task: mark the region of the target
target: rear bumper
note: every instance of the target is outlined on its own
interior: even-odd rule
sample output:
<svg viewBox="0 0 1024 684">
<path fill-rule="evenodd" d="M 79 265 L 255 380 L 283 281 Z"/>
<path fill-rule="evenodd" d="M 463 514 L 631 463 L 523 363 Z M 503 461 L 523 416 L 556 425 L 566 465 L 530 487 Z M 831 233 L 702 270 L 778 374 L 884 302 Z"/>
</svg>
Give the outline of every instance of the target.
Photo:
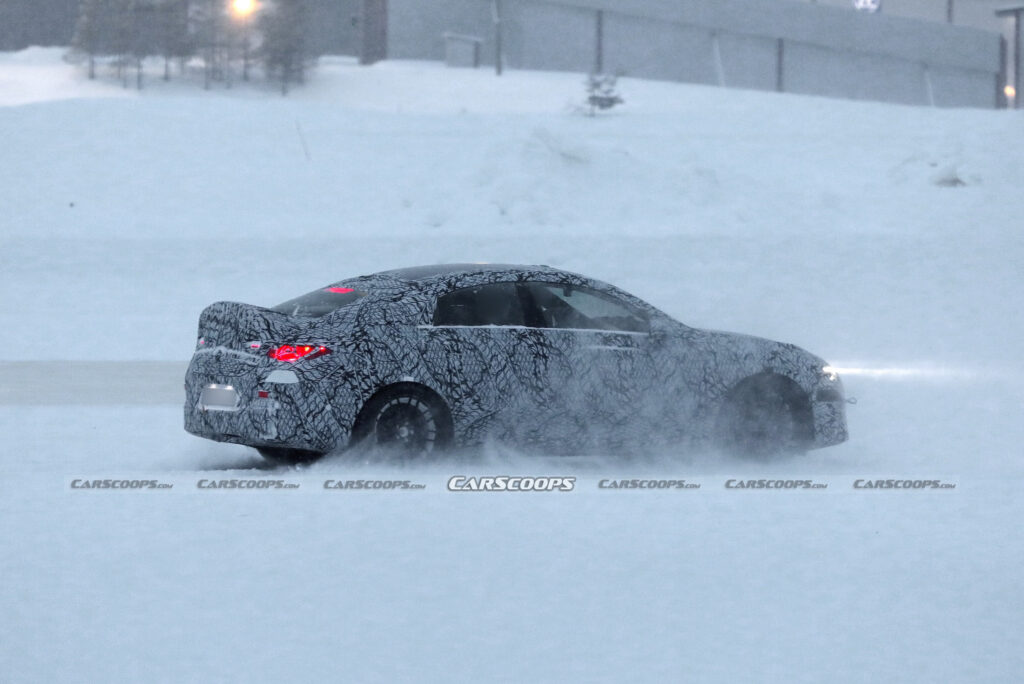
<svg viewBox="0 0 1024 684">
<path fill-rule="evenodd" d="M 253 446 L 272 446 L 325 452 L 346 444 L 350 433 L 350 426 L 339 423 L 329 403 L 294 370 L 282 371 L 279 364 L 269 364 L 254 356 L 228 350 L 202 350 L 194 355 L 185 378 L 184 428 L 190 433 L 210 440 Z M 222 388 L 230 387 L 237 397 L 235 401 L 221 401 L 211 406 L 204 401 L 204 389 L 214 385 Z M 266 397 L 259 396 L 261 391 L 266 392 Z"/>
<path fill-rule="evenodd" d="M 186 430 L 192 434 L 212 440 L 254 446 L 268 446 L 285 447 L 318 451 L 326 451 L 333 447 L 322 440 L 305 435 L 295 411 L 289 410 L 278 401 L 268 399 L 256 400 L 233 411 L 205 410 L 199 402 L 191 402 L 191 396 L 184 408 L 184 425 Z"/>
</svg>

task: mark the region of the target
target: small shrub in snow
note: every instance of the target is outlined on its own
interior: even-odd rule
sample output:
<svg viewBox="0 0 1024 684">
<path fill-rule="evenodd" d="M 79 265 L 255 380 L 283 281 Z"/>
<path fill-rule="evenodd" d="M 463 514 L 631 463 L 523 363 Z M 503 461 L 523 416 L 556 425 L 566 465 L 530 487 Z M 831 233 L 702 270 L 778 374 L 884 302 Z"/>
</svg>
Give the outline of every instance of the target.
<svg viewBox="0 0 1024 684">
<path fill-rule="evenodd" d="M 623 99 L 616 90 L 618 76 L 614 74 L 598 74 L 590 73 L 585 83 L 587 95 L 586 103 L 589 116 L 595 116 L 598 110 L 607 110 L 617 105 L 625 103 Z"/>
</svg>

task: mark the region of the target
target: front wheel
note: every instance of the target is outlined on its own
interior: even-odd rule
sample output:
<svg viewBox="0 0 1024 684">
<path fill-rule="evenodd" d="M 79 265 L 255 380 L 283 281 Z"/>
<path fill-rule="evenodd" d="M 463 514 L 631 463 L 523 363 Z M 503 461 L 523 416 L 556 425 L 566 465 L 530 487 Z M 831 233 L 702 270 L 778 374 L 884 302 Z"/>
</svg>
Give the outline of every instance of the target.
<svg viewBox="0 0 1024 684">
<path fill-rule="evenodd" d="M 396 386 L 380 392 L 367 402 L 360 414 L 353 432 L 353 442 L 370 447 L 375 447 L 405 458 L 430 455 L 448 445 L 452 437 L 451 419 L 442 400 L 424 387 L 409 384 Z"/>
</svg>

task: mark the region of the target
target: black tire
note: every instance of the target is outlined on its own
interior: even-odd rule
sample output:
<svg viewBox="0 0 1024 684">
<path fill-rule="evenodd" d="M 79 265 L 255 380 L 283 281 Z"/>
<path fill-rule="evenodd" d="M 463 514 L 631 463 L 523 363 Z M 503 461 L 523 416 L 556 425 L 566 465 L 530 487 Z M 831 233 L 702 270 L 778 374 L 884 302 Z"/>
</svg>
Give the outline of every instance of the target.
<svg viewBox="0 0 1024 684">
<path fill-rule="evenodd" d="M 802 452 L 807 449 L 812 432 L 810 406 L 805 395 L 792 382 L 774 375 L 754 377 L 739 385 L 726 399 L 719 414 L 717 432 L 720 445 L 730 454 L 760 458 L 773 457 Z"/>
<path fill-rule="evenodd" d="M 428 457 L 448 447 L 452 440 L 452 424 L 449 411 L 443 401 L 434 393 L 422 386 L 411 384 L 400 384 L 383 390 L 369 400 L 358 416 L 352 438 L 352 443 L 363 448 L 378 449 L 401 458 L 419 458 Z"/>
<path fill-rule="evenodd" d="M 322 458 L 324 454 L 321 452 L 297 449 L 274 447 L 257 447 L 257 450 L 263 458 L 274 463 L 284 465 L 292 465 L 310 463 Z"/>
</svg>

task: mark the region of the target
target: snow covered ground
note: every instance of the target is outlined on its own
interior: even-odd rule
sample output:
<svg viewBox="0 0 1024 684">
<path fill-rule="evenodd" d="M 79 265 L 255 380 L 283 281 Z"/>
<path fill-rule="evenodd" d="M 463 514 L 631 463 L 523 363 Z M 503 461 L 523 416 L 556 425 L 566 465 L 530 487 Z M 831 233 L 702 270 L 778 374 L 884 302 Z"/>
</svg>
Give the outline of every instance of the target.
<svg viewBox="0 0 1024 684">
<path fill-rule="evenodd" d="M 52 49 L 0 55 L 0 323 L 6 336 L 0 387 L 0 682 L 215 681 L 906 681 L 1015 682 L 1024 668 L 1022 505 L 1024 421 L 1020 263 L 1024 257 L 1024 119 L 1019 112 L 912 108 L 622 79 L 624 107 L 592 119 L 573 110 L 584 94 L 580 75 L 450 70 L 434 64 L 326 62 L 308 86 L 283 99 L 259 83 L 205 92 L 193 84 L 150 80 L 141 94 L 105 80 L 87 82 Z M 303 470 L 269 470 L 247 449 L 202 441 L 183 433 L 177 395 L 202 306 L 226 298 L 268 305 L 346 276 L 413 264 L 480 260 L 550 264 L 615 282 L 691 325 L 739 331 L 797 343 L 845 369 L 851 441 L 771 465 L 684 453 L 637 453 L 633 459 L 526 457 L 498 444 L 448 463 L 399 468 L 332 459 Z M 575 491 L 549 494 L 462 494 L 445 491 L 450 475 L 575 475 Z M 957 486 L 943 491 L 863 491 L 853 481 L 886 478 L 937 479 Z M 828 489 L 809 491 L 735 491 L 727 479 L 815 479 Z M 620 478 L 687 479 L 698 490 L 608 491 L 597 483 Z M 207 492 L 199 479 L 287 480 L 299 489 Z M 329 491 L 326 479 L 412 480 L 424 490 Z M 173 489 L 82 492 L 73 480 L 154 479 Z"/>
</svg>

